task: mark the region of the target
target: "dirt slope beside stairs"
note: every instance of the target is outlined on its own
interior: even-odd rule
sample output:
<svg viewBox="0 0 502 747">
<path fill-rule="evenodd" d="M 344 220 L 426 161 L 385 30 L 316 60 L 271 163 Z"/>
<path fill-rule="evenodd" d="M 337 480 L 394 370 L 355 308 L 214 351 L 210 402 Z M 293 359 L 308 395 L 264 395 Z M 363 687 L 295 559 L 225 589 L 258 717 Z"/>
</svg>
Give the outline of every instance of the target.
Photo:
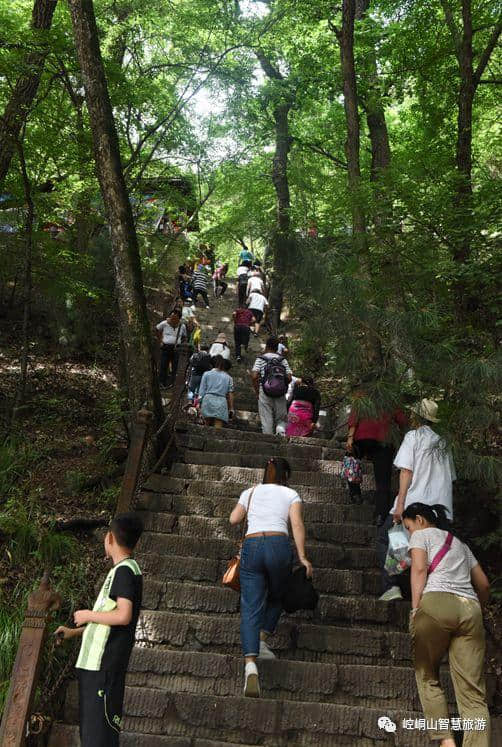
<svg viewBox="0 0 502 747">
<path fill-rule="evenodd" d="M 254 338 L 247 362 L 233 365 L 231 373 L 235 381 L 237 418 L 233 426 L 218 432 L 206 427 L 188 424 L 178 428 L 179 456 L 170 473 L 152 476 L 140 498 L 146 529 L 137 554 L 145 576 L 144 605 L 128 675 L 122 743 L 125 747 L 223 747 L 261 745 L 268 747 L 371 747 L 375 745 L 426 745 L 423 732 L 402 729 L 402 719 L 421 717 L 411 662 L 407 627 L 409 604 L 402 602 L 384 603 L 377 601 L 379 589 L 370 505 L 353 506 L 338 475 L 342 453 L 321 437 L 289 441 L 259 433 L 256 402 L 246 372 L 260 346 Z M 294 470 L 292 481 L 305 503 L 309 556 L 315 567 L 315 582 L 321 596 L 317 612 L 284 616 L 271 645 L 279 659 L 259 663 L 262 699 L 254 700 L 242 698 L 243 668 L 239 643 L 239 597 L 220 583 L 222 572 L 235 550 L 236 531 L 229 527 L 228 516 L 241 490 L 260 479 L 266 459 L 273 454 L 288 457 Z M 236 294 L 231 285 L 227 297 L 198 312 L 208 343 L 222 330 L 233 347 L 231 316 Z M 78 746 L 78 699 L 74 682 L 68 688 L 64 723 L 54 726 L 49 747 Z M 377 721 L 384 714 L 398 724 L 395 734 L 380 730 Z M 366 468 L 363 491 L 374 487 L 370 468 Z M 449 697 L 453 704 L 453 692 L 449 682 Z"/>
</svg>

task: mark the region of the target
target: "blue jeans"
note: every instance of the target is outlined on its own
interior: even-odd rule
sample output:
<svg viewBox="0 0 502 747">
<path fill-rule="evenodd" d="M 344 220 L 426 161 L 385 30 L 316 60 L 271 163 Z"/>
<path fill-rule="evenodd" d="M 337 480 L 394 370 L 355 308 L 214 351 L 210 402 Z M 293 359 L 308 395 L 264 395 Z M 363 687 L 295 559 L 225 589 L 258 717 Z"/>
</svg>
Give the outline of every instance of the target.
<svg viewBox="0 0 502 747">
<path fill-rule="evenodd" d="M 282 610 L 281 598 L 292 567 L 293 557 L 293 549 L 288 536 L 275 535 L 264 537 L 254 537 L 245 540 L 242 549 L 240 565 L 241 601 L 241 643 L 244 656 L 259 656 L 260 631 L 274 633 Z"/>
</svg>

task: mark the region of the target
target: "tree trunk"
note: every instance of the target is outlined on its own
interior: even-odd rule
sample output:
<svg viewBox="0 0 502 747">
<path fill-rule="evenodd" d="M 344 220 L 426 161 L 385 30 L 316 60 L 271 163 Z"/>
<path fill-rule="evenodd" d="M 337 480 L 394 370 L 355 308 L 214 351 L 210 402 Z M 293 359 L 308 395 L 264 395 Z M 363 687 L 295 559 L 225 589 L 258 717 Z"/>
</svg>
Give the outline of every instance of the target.
<svg viewBox="0 0 502 747">
<path fill-rule="evenodd" d="M 40 44 L 41 32 L 50 30 L 57 0 L 35 0 L 32 15 L 31 27 L 37 32 L 37 48 L 28 53 L 22 67 L 25 71 L 18 79 L 7 104 L 3 115 L 0 119 L 0 186 L 6 177 L 21 131 L 37 93 L 48 50 L 45 44 Z"/>
<path fill-rule="evenodd" d="M 392 196 L 390 180 L 391 152 L 389 137 L 385 114 L 385 109 L 382 101 L 380 77 L 378 72 L 376 47 L 372 44 L 365 54 L 365 69 L 363 74 L 366 85 L 365 91 L 361 96 L 365 112 L 371 146 L 371 159 L 370 180 L 373 186 L 374 205 L 372 219 L 376 234 L 380 241 L 385 243 L 394 249 L 395 243 Z M 359 0 L 356 10 L 356 20 L 362 19 L 369 9 L 371 0 Z M 389 262 L 395 261 L 389 256 Z"/>
<path fill-rule="evenodd" d="M 354 56 L 354 38 L 355 0 L 343 0 L 342 11 L 342 27 L 338 34 L 340 50 L 343 84 L 344 102 L 347 130 L 347 136 L 345 147 L 348 171 L 348 181 L 351 200 L 354 247 L 359 254 L 367 250 L 366 217 L 362 202 L 361 187 L 360 156 L 360 132 L 356 78 Z"/>
<path fill-rule="evenodd" d="M 16 390 L 15 400 L 12 411 L 12 423 L 16 418 L 18 409 L 25 401 L 29 356 L 29 332 L 31 311 L 32 289 L 32 266 L 33 244 L 33 231 L 35 212 L 31 186 L 27 170 L 22 143 L 18 142 L 16 146 L 18 150 L 26 207 L 24 234 L 25 244 L 24 267 L 23 298 L 23 316 L 20 363 L 20 376 Z"/>
<path fill-rule="evenodd" d="M 282 102 L 274 108 L 276 138 L 275 153 L 273 158 L 272 179 L 276 194 L 276 216 L 277 225 L 272 241 L 274 261 L 274 269 L 269 299 L 272 329 L 276 334 L 279 327 L 283 302 L 284 286 L 285 277 L 288 270 L 291 245 L 290 193 L 288 175 L 288 157 L 291 146 L 291 139 L 289 133 L 289 112 L 292 105 L 288 102 Z"/>
<path fill-rule="evenodd" d="M 162 407 L 150 332 L 143 286 L 139 250 L 132 211 L 123 175 L 118 139 L 104 70 L 92 0 L 69 0 L 76 48 L 83 79 L 90 120 L 98 178 L 110 228 L 116 289 L 127 373 L 127 384 L 130 409 L 134 412 L 143 407 L 153 410 L 157 423 L 162 419 Z"/>
<path fill-rule="evenodd" d="M 461 227 L 461 236 L 457 242 L 454 257 L 457 261 L 465 262 L 470 254 L 472 235 L 472 114 L 475 91 L 473 63 L 473 49 L 472 45 L 473 37 L 471 9 L 471 0 L 462 0 L 462 35 L 460 43 L 459 56 L 460 88 L 459 86 L 458 105 L 456 155 L 456 165 L 458 173 L 458 181 L 456 199 L 456 214 L 455 224 Z"/>
<path fill-rule="evenodd" d="M 256 54 L 265 73 L 269 78 L 283 85 L 284 91 L 279 94 L 279 100 L 274 106 L 273 112 L 275 127 L 275 150 L 272 169 L 272 180 L 276 195 L 276 228 L 271 238 L 271 246 L 273 257 L 273 270 L 269 298 L 269 304 L 271 324 L 274 334 L 278 331 L 282 309 L 285 279 L 290 263 L 292 244 L 290 211 L 291 207 L 288 173 L 288 158 L 292 142 L 289 130 L 289 114 L 293 102 L 291 92 L 286 90 L 284 78 L 278 69 L 274 67 L 260 50 Z"/>
<path fill-rule="evenodd" d="M 502 25 L 500 21 L 495 24 L 485 47 L 481 52 L 476 68 L 474 64 L 472 10 L 470 0 L 461 0 L 462 27 L 459 31 L 449 0 L 441 0 L 446 22 L 452 37 L 458 64 L 460 80 L 458 99 L 457 132 L 455 161 L 458 179 L 455 200 L 452 233 L 456 235 L 454 257 L 459 262 L 466 262 L 471 254 L 472 234 L 473 230 L 472 209 L 472 121 L 473 103 L 477 88 L 502 30 Z"/>
</svg>

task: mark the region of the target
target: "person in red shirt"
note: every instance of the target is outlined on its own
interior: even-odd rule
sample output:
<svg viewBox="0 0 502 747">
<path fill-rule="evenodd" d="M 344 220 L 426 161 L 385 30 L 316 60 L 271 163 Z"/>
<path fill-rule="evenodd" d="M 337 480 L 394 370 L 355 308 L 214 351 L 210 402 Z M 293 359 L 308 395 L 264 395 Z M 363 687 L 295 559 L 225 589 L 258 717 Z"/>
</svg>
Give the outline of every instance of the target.
<svg viewBox="0 0 502 747">
<path fill-rule="evenodd" d="M 376 490 L 375 507 L 375 513 L 378 526 L 385 520 L 391 508 L 393 499 L 391 486 L 392 468 L 396 450 L 392 442 L 392 427 L 397 425 L 401 429 L 408 425 L 408 419 L 402 411 L 397 410 L 393 413 L 383 413 L 377 418 L 359 418 L 352 409 L 348 421 L 349 430 L 346 445 L 347 451 L 360 459 L 365 458 L 369 459 L 373 464 Z M 356 503 L 361 501 L 361 489 L 359 484 L 349 483 L 349 490 L 352 498 Z"/>
<path fill-rule="evenodd" d="M 236 359 L 239 363 L 242 359 L 241 356 L 241 348 L 243 345 L 247 353 L 250 336 L 250 326 L 256 323 L 256 320 L 251 310 L 247 308 L 243 301 L 233 313 L 234 325 L 234 336 Z"/>
</svg>

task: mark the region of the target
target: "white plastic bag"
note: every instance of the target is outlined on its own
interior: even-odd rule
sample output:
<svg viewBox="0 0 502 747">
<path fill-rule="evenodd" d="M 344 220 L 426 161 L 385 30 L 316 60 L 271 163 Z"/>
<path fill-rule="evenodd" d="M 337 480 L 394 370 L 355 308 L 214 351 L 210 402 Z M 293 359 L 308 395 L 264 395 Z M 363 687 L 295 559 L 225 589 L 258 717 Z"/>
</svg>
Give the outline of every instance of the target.
<svg viewBox="0 0 502 747">
<path fill-rule="evenodd" d="M 389 543 L 385 564 L 385 569 L 389 575 L 397 575 L 408 569 L 411 565 L 411 558 L 409 554 L 408 547 L 409 542 L 408 535 L 402 524 L 396 524 L 388 531 Z"/>
</svg>

